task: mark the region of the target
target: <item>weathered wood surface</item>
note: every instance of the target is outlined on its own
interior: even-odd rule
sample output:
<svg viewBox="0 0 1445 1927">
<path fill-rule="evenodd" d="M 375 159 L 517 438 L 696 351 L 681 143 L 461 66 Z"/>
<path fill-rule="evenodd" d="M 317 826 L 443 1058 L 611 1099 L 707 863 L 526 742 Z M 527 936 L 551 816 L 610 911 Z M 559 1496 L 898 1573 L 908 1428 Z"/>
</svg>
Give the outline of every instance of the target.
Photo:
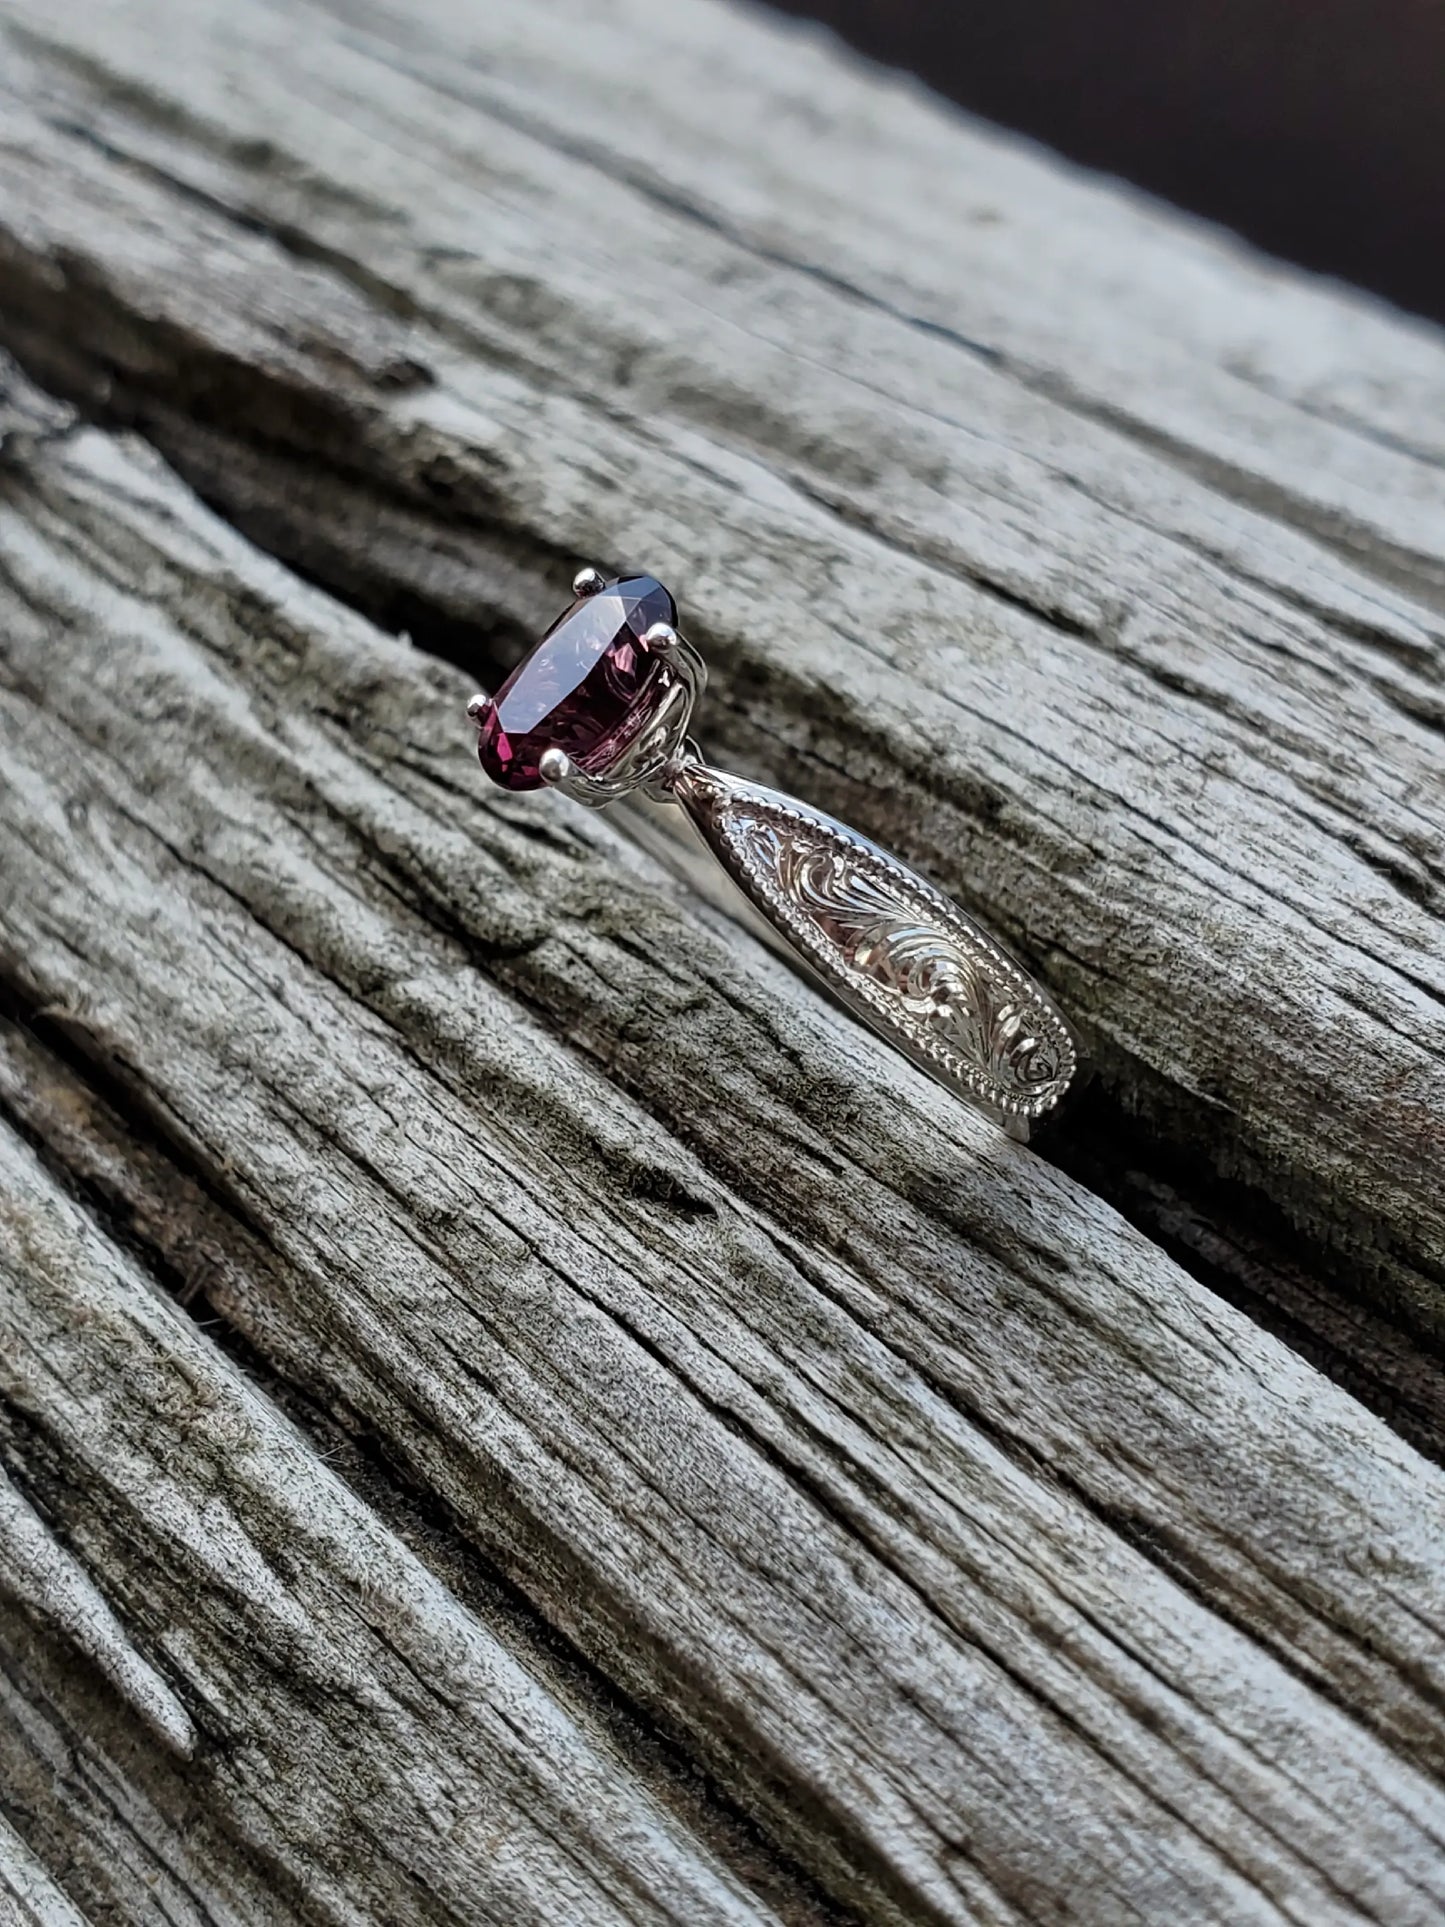
<svg viewBox="0 0 1445 1927">
<path fill-rule="evenodd" d="M 0 1182 L 0 1808 L 22 1843 L 0 1868 L 40 1866 L 95 1920 L 967 1920 L 1435 1922 L 1445 1904 L 1445 1479 L 1394 1431 L 1115 1213 L 1100 1188 L 1290 1313 L 1411 1437 L 1440 1437 L 1439 1368 L 1408 1336 L 1441 1325 L 1442 486 L 1428 405 L 1445 394 L 1440 342 L 1022 155 L 807 43 L 715 6 L 512 9 L 121 5 L 70 18 L 7 0 L 0 128 L 0 341 L 96 428 L 7 371 L 0 387 Z M 897 843 L 1017 939 L 1097 1037 L 1102 1095 L 1057 1169 L 971 1120 L 676 887 L 609 821 L 481 793 L 459 714 L 473 673 L 491 674 L 583 557 L 652 562 L 678 587 L 716 670 L 708 740 Z"/>
<path fill-rule="evenodd" d="M 15 1492 L 0 1505 L 0 1541 L 11 1556 L 4 1589 L 41 1624 L 65 1633 L 138 1714 L 160 1754 L 141 1786 L 128 1768 L 125 1722 L 87 1717 L 72 1726 L 43 1689 L 44 1672 L 6 1681 L 6 1786 L 21 1803 L 58 1768 L 94 1825 L 65 1842 L 70 1869 L 91 1890 L 127 1873 L 167 1919 L 272 1919 L 292 1894 L 337 1917 L 532 1919 L 544 1894 L 556 1919 L 746 1921 L 772 1918 L 619 1763 L 607 1735 L 546 1688 L 321 1462 L 275 1411 L 56 1187 L 28 1150 L 9 1136 L 0 1148 L 10 1237 L 24 1236 L 25 1286 L 6 1297 L 5 1393 L 40 1434 L 28 1468 L 52 1504 L 63 1491 L 67 1531 L 155 1636 L 161 1662 L 184 1676 L 204 1732 L 209 1800 L 181 1767 L 197 1753 L 196 1729 L 169 1689 L 136 1653 L 70 1552 L 61 1551 Z"/>
</svg>

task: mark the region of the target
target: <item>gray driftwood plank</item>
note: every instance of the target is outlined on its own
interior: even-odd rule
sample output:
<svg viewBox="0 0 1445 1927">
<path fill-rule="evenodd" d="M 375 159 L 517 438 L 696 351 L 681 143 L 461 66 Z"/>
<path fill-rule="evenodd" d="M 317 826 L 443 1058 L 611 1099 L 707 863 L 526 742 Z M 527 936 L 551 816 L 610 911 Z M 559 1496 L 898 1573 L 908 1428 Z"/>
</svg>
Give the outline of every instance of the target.
<svg viewBox="0 0 1445 1927">
<path fill-rule="evenodd" d="M 820 1883 L 876 1920 L 1024 1920 L 1431 1921 L 1445 1902 L 1441 1613 L 1445 1480 L 1349 1398 L 1194 1282 L 1083 1188 L 970 1119 L 739 939 L 720 940 L 596 818 L 478 794 L 456 721 L 465 683 L 257 556 L 141 448 L 86 429 L 14 436 L 0 506 L 1 973 L 24 1010 L 119 1091 L 142 1142 L 100 1153 L 63 1089 L 21 1065 L 5 1076 L 6 1107 L 169 1274 L 194 1277 L 260 1355 L 368 1432 L 593 1662 L 654 1714 Z M 54 1297 L 68 1231 L 41 1248 L 23 1182 L 4 1222 L 23 1377 L 11 1377 L 17 1465 L 62 1428 L 95 1337 Z M 148 1660 L 211 1748 L 225 1740 L 182 1573 L 132 1606 Z M 93 1423 L 126 1430 L 127 1375 L 94 1363 Z M 201 1186 L 194 1204 L 157 1194 L 146 1133 Z M 96 1521 L 95 1585 L 103 1593 L 117 1525 L 67 1487 L 66 1506 Z M 270 1523 L 266 1558 L 296 1568 L 291 1511 Z M 85 1790 L 63 1788 L 54 1828 L 86 1824 Z"/>
<path fill-rule="evenodd" d="M 1336 1252 L 1345 1288 L 1445 1330 L 1441 1067 L 1445 1059 L 1441 599 L 1445 592 L 1445 356 L 1437 334 L 1247 258 L 1239 249 L 1023 153 L 786 30 L 699 0 L 560 7 L 135 1 L 113 10 L 11 0 L 0 227 L 7 342 L 52 383 L 152 434 L 201 488 L 265 541 L 385 617 L 456 651 L 509 653 L 579 558 L 648 560 L 673 581 L 716 665 L 711 741 L 900 846 L 1017 940 L 1093 1033 L 1105 1089 L 1185 1167 L 1245 1181 Z"/>
</svg>

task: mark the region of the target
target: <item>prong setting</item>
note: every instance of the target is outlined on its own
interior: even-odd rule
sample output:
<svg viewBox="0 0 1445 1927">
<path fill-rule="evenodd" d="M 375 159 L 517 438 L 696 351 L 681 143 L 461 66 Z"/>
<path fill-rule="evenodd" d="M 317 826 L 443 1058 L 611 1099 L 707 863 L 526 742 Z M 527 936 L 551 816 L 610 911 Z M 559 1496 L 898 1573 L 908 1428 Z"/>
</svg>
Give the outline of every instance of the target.
<svg viewBox="0 0 1445 1927">
<path fill-rule="evenodd" d="M 491 705 L 491 699 L 483 693 L 477 693 L 471 697 L 467 704 L 466 713 L 473 722 L 479 724 L 483 721 Z"/>
<path fill-rule="evenodd" d="M 648 576 L 602 579 L 598 571 L 580 571 L 573 587 L 594 593 L 580 594 L 489 700 L 482 699 L 470 712 L 478 728 L 478 755 L 484 772 L 503 789 L 552 788 L 593 808 L 635 791 L 664 795 L 692 752 L 686 735 L 692 710 L 707 677 L 701 658 L 676 628 L 676 605 L 663 584 Z"/>
<path fill-rule="evenodd" d="M 600 571 L 593 567 L 588 566 L 579 570 L 573 579 L 572 586 L 574 597 L 581 598 L 597 595 L 606 585 L 606 579 Z"/>
</svg>

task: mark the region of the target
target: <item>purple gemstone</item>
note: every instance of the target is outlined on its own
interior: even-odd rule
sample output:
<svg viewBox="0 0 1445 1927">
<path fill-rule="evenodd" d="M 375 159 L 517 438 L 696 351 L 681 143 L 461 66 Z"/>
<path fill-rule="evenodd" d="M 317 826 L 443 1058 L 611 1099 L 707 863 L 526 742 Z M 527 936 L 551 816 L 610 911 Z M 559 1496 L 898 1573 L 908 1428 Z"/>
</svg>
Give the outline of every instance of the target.
<svg viewBox="0 0 1445 1927">
<path fill-rule="evenodd" d="M 676 608 L 670 593 L 653 578 L 642 576 L 611 581 L 594 594 L 577 599 L 505 681 L 480 718 L 478 752 L 483 769 L 494 782 L 513 791 L 542 787 L 539 762 L 546 749 L 559 748 L 585 773 L 598 776 L 646 718 L 654 700 L 666 687 L 661 661 L 642 646 L 642 638 L 655 623 L 676 624 Z"/>
</svg>

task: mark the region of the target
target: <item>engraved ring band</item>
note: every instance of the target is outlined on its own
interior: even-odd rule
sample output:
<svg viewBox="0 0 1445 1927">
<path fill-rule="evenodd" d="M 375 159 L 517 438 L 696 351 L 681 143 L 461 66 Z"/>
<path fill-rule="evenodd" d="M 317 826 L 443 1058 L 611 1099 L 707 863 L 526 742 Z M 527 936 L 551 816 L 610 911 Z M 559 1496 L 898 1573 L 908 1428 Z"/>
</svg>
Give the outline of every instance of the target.
<svg viewBox="0 0 1445 1927">
<path fill-rule="evenodd" d="M 591 807 L 603 806 L 635 792 L 681 805 L 711 851 L 769 926 L 847 1008 L 943 1084 L 1017 1138 L 1060 1101 L 1075 1072 L 1079 1055 L 1071 1030 L 1049 997 L 1007 951 L 946 895 L 866 837 L 796 799 L 707 764 L 687 732 L 707 675 L 702 658 L 679 632 L 674 598 L 651 576 L 607 578 L 589 567 L 574 578 L 574 601 L 492 697 L 476 696 L 469 705 L 483 770 L 510 791 L 553 787 Z"/>
</svg>

